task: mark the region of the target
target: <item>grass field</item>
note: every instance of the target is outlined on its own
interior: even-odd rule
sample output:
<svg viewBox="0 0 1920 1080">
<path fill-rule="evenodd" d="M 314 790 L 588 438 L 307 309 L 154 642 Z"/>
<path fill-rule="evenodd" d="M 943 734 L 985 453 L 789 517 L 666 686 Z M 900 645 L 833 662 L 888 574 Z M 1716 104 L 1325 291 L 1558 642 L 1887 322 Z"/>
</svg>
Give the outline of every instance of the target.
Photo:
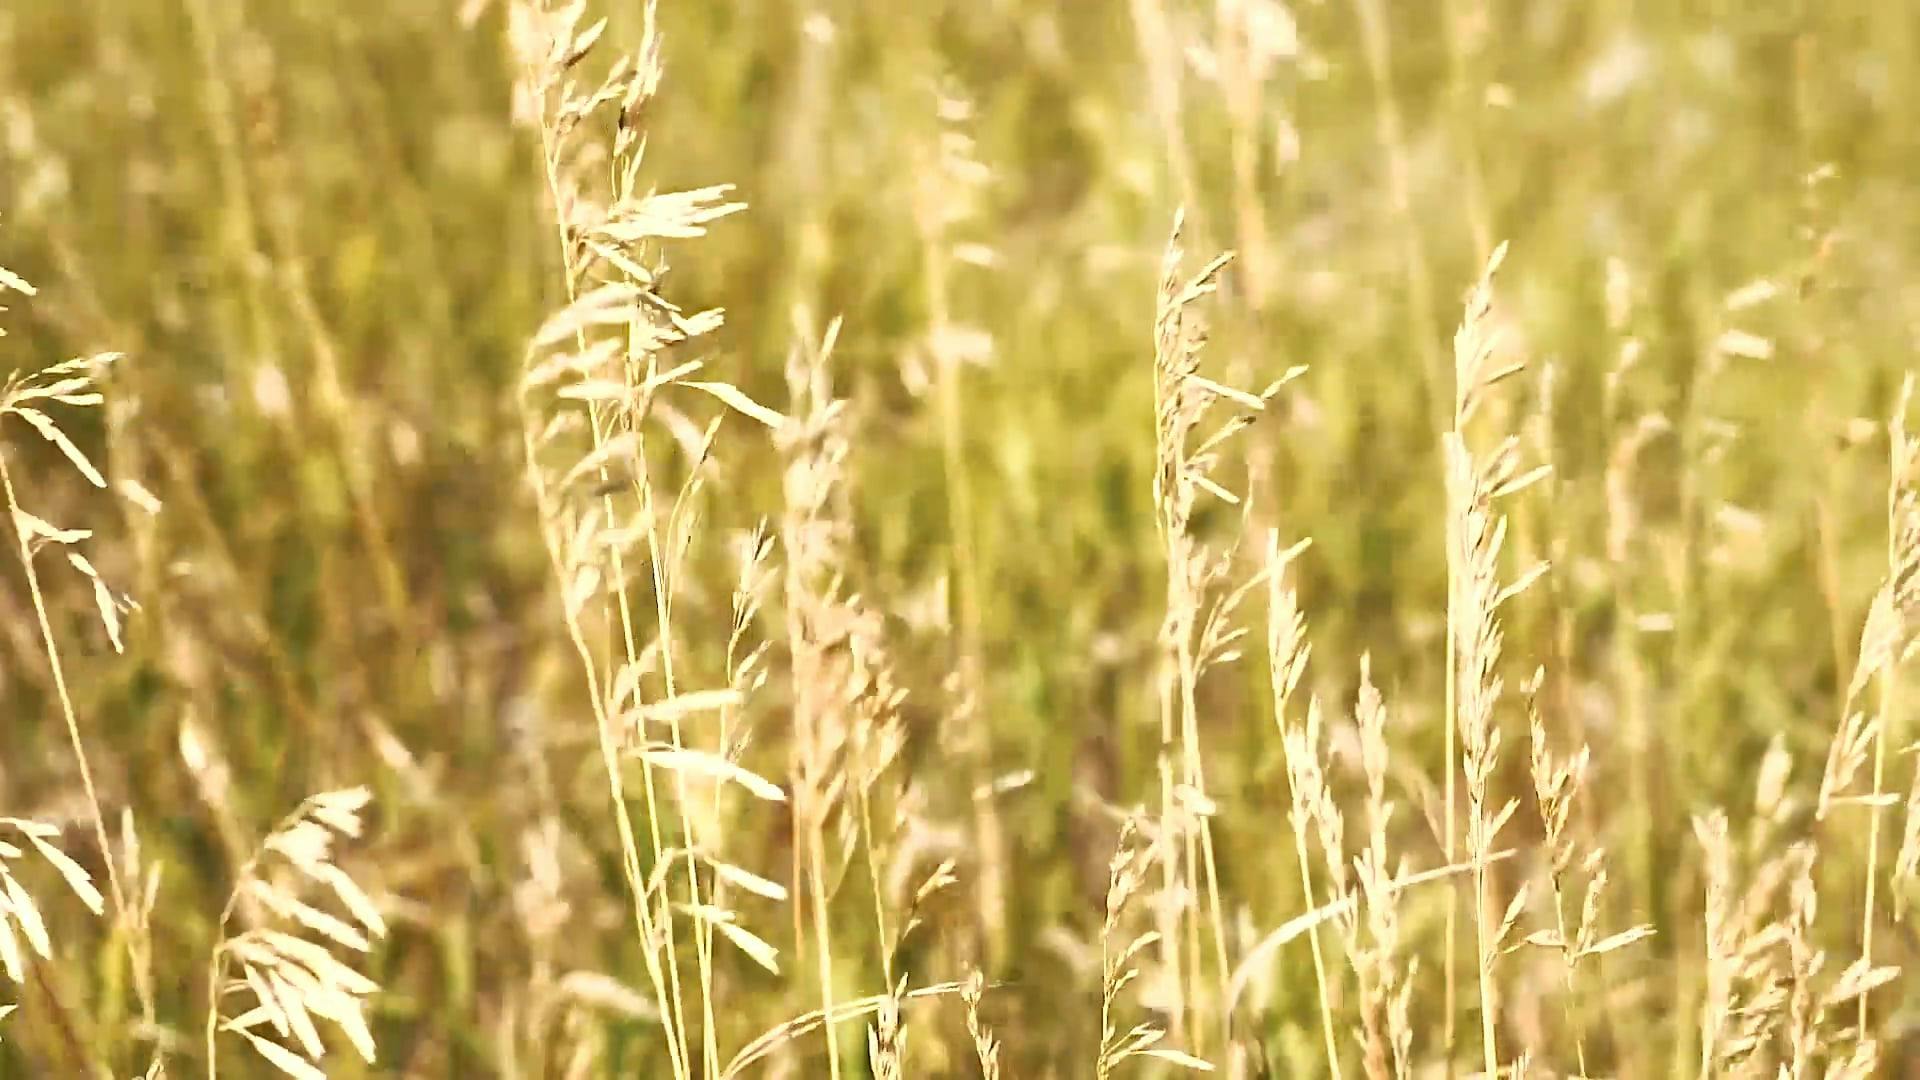
<svg viewBox="0 0 1920 1080">
<path fill-rule="evenodd" d="M 1905 662 L 1920 640 L 1920 467 L 1908 382 L 1920 345 L 1920 23 L 1904 1 L 1433 0 L 447 0 L 274 3 L 25 0 L 0 7 L 0 472 L 12 530 L 0 568 L 0 1038 L 0 1077 L 1032 1077 L 1871 1076 L 1915 1068 L 1920 818 Z"/>
</svg>

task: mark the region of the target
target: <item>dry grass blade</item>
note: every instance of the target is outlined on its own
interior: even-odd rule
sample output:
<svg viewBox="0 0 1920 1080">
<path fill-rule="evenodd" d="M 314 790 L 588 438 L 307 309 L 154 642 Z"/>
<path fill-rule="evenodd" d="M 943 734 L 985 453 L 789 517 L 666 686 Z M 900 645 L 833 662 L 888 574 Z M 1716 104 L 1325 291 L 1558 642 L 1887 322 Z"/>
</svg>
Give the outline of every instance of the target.
<svg viewBox="0 0 1920 1080">
<path fill-rule="evenodd" d="M 16 875 L 17 863 L 26 856 L 23 848 L 4 839 L 4 832 L 0 832 L 0 971 L 17 984 L 25 979 L 25 955 L 19 946 L 22 937 L 30 951 L 44 960 L 52 959 L 53 944 L 36 899 Z M 18 834 L 56 870 L 67 886 L 95 916 L 104 912 L 104 903 L 89 874 L 50 841 L 59 830 L 40 822 L 14 818 L 0 818 L 0 824 Z"/>
<path fill-rule="evenodd" d="M 7 289 L 18 292 L 30 297 L 36 295 L 37 290 L 28 282 L 3 266 L 0 266 L 0 289 Z"/>
<path fill-rule="evenodd" d="M 719 1080 L 730 1080 L 764 1059 L 785 1043 L 820 1029 L 874 1015 L 889 1002 L 895 1000 L 893 994 L 881 994 L 838 1003 L 830 1009 L 816 1009 L 792 1018 L 764 1032 L 741 1048 L 719 1074 Z M 909 990 L 901 997 L 910 1001 L 958 994 L 965 984 L 945 982 Z"/>
<path fill-rule="evenodd" d="M 712 927 L 770 974 L 779 975 L 778 950 L 768 942 L 739 925 L 735 913 L 709 905 L 679 905 L 682 909 L 704 924 Z"/>
<path fill-rule="evenodd" d="M 1319 926 L 1352 913 L 1361 899 L 1357 894 L 1350 894 L 1340 899 L 1320 906 L 1292 918 L 1264 935 L 1245 952 L 1233 972 L 1229 985 L 1229 1005 L 1236 1003 L 1261 964 L 1268 963 L 1277 950 Z M 1398 876 L 1389 883 L 1388 893 L 1396 893 L 1415 886 L 1471 872 L 1475 866 L 1472 862 L 1463 862 Z M 1517 853 L 1510 849 L 1490 853 L 1485 861 L 1493 864 L 1513 857 Z"/>
<path fill-rule="evenodd" d="M 664 770 L 737 784 L 758 798 L 771 802 L 786 802 L 786 793 L 778 785 L 729 760 L 708 752 L 657 744 L 642 751 L 641 756 L 650 763 Z"/>
<path fill-rule="evenodd" d="M 639 125 L 662 79 L 655 6 L 644 6 L 639 49 L 616 59 L 597 85 L 576 82 L 604 41 L 605 19 L 581 26 L 585 6 L 521 0 L 509 8 L 509 36 L 524 73 L 516 92 L 516 116 L 535 129 L 569 299 L 530 338 L 521 386 L 528 477 L 538 503 L 554 578 L 561 584 L 566 627 L 595 706 L 596 735 L 632 904 L 633 926 L 662 1016 L 673 1077 L 691 1080 L 695 1054 L 717 1061 L 712 935 L 717 931 L 756 954 L 748 934 L 730 923 L 698 918 L 692 924 L 695 972 L 684 975 L 674 913 L 711 911 L 697 855 L 696 820 L 718 821 L 717 806 L 703 818 L 687 787 L 689 777 L 737 783 L 765 801 L 784 801 L 782 790 L 730 758 L 727 700 L 684 695 L 677 688 L 673 600 L 717 423 L 689 441 L 674 428 L 690 424 L 666 399 L 685 387 L 776 429 L 783 419 L 727 382 L 688 380 L 703 364 L 668 354 L 720 329 L 724 314 L 717 309 L 687 313 L 666 297 L 662 241 L 700 237 L 711 223 L 743 209 L 724 184 L 664 194 L 642 186 L 647 143 Z M 650 722 L 664 728 L 663 740 L 641 731 L 639 803 L 660 889 L 648 884 L 621 763 L 620 742 Z M 684 452 L 687 480 L 675 498 L 655 489 L 649 439 L 663 425 Z M 712 750 L 689 745 L 681 721 L 709 709 L 721 713 L 721 744 Z M 654 604 L 651 639 L 631 599 L 630 564 L 650 569 Z M 665 689 L 660 702 L 640 702 L 641 672 L 654 661 Z M 666 861 L 675 816 L 682 834 L 677 864 Z M 658 903 L 670 886 L 684 890 L 684 901 Z M 698 994 L 699 1019 L 687 1015 L 688 991 Z M 603 653 L 604 625 L 613 627 L 616 647 Z M 695 1048 L 689 1034 L 698 1022 L 704 1044 Z M 665 504 L 667 528 L 661 535 L 659 509 Z"/>
</svg>

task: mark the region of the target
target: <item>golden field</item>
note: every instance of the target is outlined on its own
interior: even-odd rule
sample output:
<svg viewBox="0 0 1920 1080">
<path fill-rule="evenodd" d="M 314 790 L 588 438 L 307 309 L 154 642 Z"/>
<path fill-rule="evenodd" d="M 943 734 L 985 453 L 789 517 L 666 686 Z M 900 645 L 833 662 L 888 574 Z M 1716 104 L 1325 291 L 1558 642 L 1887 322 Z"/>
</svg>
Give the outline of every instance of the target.
<svg viewBox="0 0 1920 1080">
<path fill-rule="evenodd" d="M 1906 662 L 1920 640 L 1920 469 L 1908 377 L 1920 353 L 1920 20 L 1897 0 L 1673 4 L 1610 0 L 914 0 L 340 0 L 328 4 L 18 0 L 0 17 L 0 470 L 10 526 L 0 595 L 0 1076 L 903 1077 L 1906 1076 L 1914 1043 L 1920 812 Z"/>
</svg>

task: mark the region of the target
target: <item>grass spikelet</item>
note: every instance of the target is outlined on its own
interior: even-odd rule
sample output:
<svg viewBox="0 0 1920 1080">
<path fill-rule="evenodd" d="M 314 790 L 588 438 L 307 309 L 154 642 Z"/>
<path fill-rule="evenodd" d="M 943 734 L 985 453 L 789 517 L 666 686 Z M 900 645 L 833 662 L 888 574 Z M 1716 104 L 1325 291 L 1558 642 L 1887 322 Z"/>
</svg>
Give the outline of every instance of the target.
<svg viewBox="0 0 1920 1080">
<path fill-rule="evenodd" d="M 1576 1059 L 1581 1076 L 1589 1075 L 1584 1028 L 1577 1016 L 1577 974 L 1581 961 L 1622 948 L 1652 935 L 1653 927 L 1644 923 L 1603 937 L 1596 924 L 1608 880 L 1605 851 L 1597 846 L 1582 850 L 1571 832 L 1572 809 L 1587 780 L 1591 755 L 1586 744 L 1565 758 L 1556 757 L 1550 746 L 1539 703 L 1544 672 L 1538 670 L 1523 688 L 1527 703 L 1530 733 L 1530 767 L 1537 809 L 1541 818 L 1553 901 L 1554 929 L 1528 935 L 1525 943 L 1557 950 L 1561 955 L 1566 996 L 1563 1004 L 1573 1032 Z M 1567 911 L 1575 881 L 1576 872 L 1587 881 L 1575 922 L 1569 923 Z"/>
<path fill-rule="evenodd" d="M 1268 537 L 1265 574 L 1268 592 L 1268 632 L 1269 682 L 1275 723 L 1281 736 L 1288 777 L 1290 804 L 1289 816 L 1305 908 L 1317 907 L 1309 849 L 1309 829 L 1317 818 L 1328 815 L 1318 808 L 1325 799 L 1319 732 L 1320 712 L 1317 700 L 1311 702 L 1299 727 L 1289 719 L 1289 706 L 1311 652 L 1304 619 L 1287 568 L 1307 542 L 1282 551 L 1276 532 Z M 1340 1057 L 1334 1032 L 1333 1008 L 1324 955 L 1317 931 L 1308 931 L 1318 997 L 1322 1038 L 1330 1076 L 1341 1076 Z M 1336 864 L 1344 861 L 1338 851 L 1327 856 Z"/>
<path fill-rule="evenodd" d="M 330 1021 L 369 1065 L 375 1060 L 375 1043 L 364 1012 L 367 1000 L 380 986 L 337 957 L 336 950 L 366 953 L 387 928 L 379 907 L 335 860 L 334 846 L 338 838 L 357 838 L 361 832 L 361 815 L 371 798 L 366 788 L 352 788 L 313 795 L 277 825 L 237 875 L 235 886 L 218 922 L 219 936 L 209 961 L 205 1048 L 209 1077 L 218 1075 L 218 1032 L 239 1034 L 269 1065 L 302 1080 L 326 1075 L 319 1066 L 328 1052 L 316 1020 Z M 231 1011 L 221 1003 L 232 995 L 252 1002 L 245 1010 Z M 323 894 L 343 914 L 335 915 L 307 898 Z M 235 933 L 232 924 L 242 916 L 253 927 Z"/>
<path fill-rule="evenodd" d="M 903 1080 L 906 1033 L 901 1020 L 900 1006 L 906 990 L 906 978 L 904 974 L 892 993 L 884 996 L 868 1034 L 869 1064 L 874 1080 Z"/>
<path fill-rule="evenodd" d="M 857 847 L 864 850 L 882 976 L 890 987 L 900 984 L 893 964 L 897 943 L 912 929 L 924 890 L 898 919 L 890 914 L 880 868 L 887 862 L 890 839 L 874 822 L 902 797 L 890 776 L 906 744 L 902 708 L 907 692 L 895 678 L 881 614 L 847 585 L 851 524 L 844 515 L 849 440 L 845 400 L 834 397 L 829 364 L 840 333 L 837 319 L 818 342 L 807 340 L 789 354 L 787 376 L 795 416 L 780 438 L 785 457 L 781 535 L 787 554 L 785 601 L 794 700 L 794 816 L 817 952 L 823 1010 L 833 1012 L 831 899 L 844 859 Z M 839 1069 L 837 1044 L 830 1025 L 826 1031 L 835 1074 Z M 950 874 L 931 887 L 943 887 Z"/>
<path fill-rule="evenodd" d="M 981 1080 L 1000 1080 L 1000 1043 L 980 1018 L 980 1009 L 985 987 L 984 975 L 976 969 L 969 974 L 961 993 L 966 1012 L 966 1025 L 981 1070 Z"/>
<path fill-rule="evenodd" d="M 1213 1071 L 1211 1063 L 1187 1053 L 1159 1045 L 1166 1037 L 1166 1030 L 1151 1022 L 1141 1022 L 1122 1032 L 1117 1014 L 1122 992 L 1141 974 L 1138 965 L 1142 952 L 1156 943 L 1160 934 L 1152 930 L 1122 941 L 1127 906 L 1145 885 L 1148 867 L 1153 857 L 1150 847 L 1141 842 L 1137 821 L 1130 817 L 1123 823 L 1110 866 L 1101 938 L 1102 958 L 1101 1044 L 1096 1063 L 1096 1077 L 1106 1080 L 1121 1063 L 1136 1057 L 1150 1057 L 1198 1071 Z"/>
<path fill-rule="evenodd" d="M 1388 831 L 1396 806 L 1387 795 L 1389 748 L 1387 739 L 1388 709 L 1372 678 L 1370 657 L 1363 655 L 1354 713 L 1366 790 L 1364 800 L 1365 846 L 1353 863 L 1364 920 L 1356 920 L 1351 932 L 1350 959 L 1359 983 L 1366 1070 L 1371 1080 L 1401 1079 L 1411 1074 L 1412 1064 L 1411 998 L 1419 960 L 1406 954 L 1398 910 L 1396 881 L 1408 875 L 1405 858 L 1390 863 Z"/>
</svg>

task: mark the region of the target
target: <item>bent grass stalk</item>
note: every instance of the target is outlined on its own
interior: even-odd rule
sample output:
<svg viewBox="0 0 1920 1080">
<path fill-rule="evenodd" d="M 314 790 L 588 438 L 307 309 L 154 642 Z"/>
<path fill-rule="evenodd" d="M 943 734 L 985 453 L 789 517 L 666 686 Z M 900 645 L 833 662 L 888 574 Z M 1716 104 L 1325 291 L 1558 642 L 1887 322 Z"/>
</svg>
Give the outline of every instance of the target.
<svg viewBox="0 0 1920 1080">
<path fill-rule="evenodd" d="M 90 580 L 97 610 L 116 652 L 122 650 L 119 611 L 122 601 L 111 593 L 90 561 L 74 545 L 92 535 L 89 531 L 57 528 L 22 508 L 4 440 L 0 440 L 0 491 L 16 540 L 16 552 L 26 581 L 42 649 L 46 655 L 64 727 L 89 808 L 94 836 L 105 864 L 119 932 L 133 968 L 140 966 L 134 941 L 127 934 L 130 911 L 105 823 L 105 814 L 87 754 L 62 657 L 48 611 L 45 593 L 35 562 L 35 551 L 44 545 L 65 548 L 69 564 Z M 26 423 L 67 458 L 71 465 L 94 487 L 106 488 L 106 479 L 43 408 L 55 404 L 77 407 L 97 407 L 105 401 L 97 386 L 99 377 L 120 355 L 109 353 L 62 362 L 37 371 L 9 376 L 0 387 L 0 418 L 12 417 Z M 0 295 L 10 291 L 33 297 L 37 291 L 26 281 L 0 265 Z"/>
<path fill-rule="evenodd" d="M 1281 736 L 1289 776 L 1290 820 L 1304 906 L 1310 910 L 1317 906 L 1309 853 L 1308 826 L 1313 817 L 1312 802 L 1321 711 L 1316 700 L 1309 704 L 1304 727 L 1296 732 L 1288 718 L 1290 701 L 1304 672 L 1312 648 L 1306 639 L 1306 623 L 1287 573 L 1288 566 L 1311 542 L 1304 539 L 1288 550 L 1281 550 L 1277 533 L 1268 534 L 1265 575 L 1268 592 L 1268 631 L 1269 681 L 1274 722 Z M 1326 962 L 1317 929 L 1306 932 L 1313 963 L 1323 1042 L 1330 1076 L 1337 1080 L 1342 1076 Z"/>
<path fill-rule="evenodd" d="M 1920 570 L 1920 494 L 1914 490 L 1914 469 L 1920 458 L 1920 442 L 1910 436 L 1905 422 L 1916 382 L 1910 373 L 1904 380 L 1889 425 L 1889 472 L 1886 497 L 1888 582 L 1896 594 L 1913 588 L 1912 579 Z M 1862 958 L 1870 964 L 1873 956 L 1877 886 L 1879 873 L 1881 817 L 1889 727 L 1893 723 L 1899 663 L 1909 645 L 1882 658 L 1876 669 L 1877 715 L 1874 726 L 1872 787 L 1869 799 L 1868 861 L 1861 924 Z M 1862 1033 L 1868 1030 L 1868 995 L 1859 997 L 1857 1024 Z M 1910 641 L 1913 633 L 1910 617 L 1905 632 Z"/>
</svg>

